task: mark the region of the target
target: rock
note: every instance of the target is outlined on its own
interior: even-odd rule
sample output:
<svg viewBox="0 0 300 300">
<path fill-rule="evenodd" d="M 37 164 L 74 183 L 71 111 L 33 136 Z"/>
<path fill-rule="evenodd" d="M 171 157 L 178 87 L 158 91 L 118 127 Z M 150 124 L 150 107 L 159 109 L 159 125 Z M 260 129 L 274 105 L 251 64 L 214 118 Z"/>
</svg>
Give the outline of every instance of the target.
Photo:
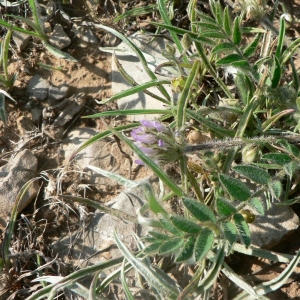
<svg viewBox="0 0 300 300">
<path fill-rule="evenodd" d="M 27 89 L 31 96 L 38 99 L 42 101 L 46 100 L 48 96 L 49 85 L 47 81 L 43 79 L 40 75 L 35 75 L 29 80 L 28 84 Z"/>
<path fill-rule="evenodd" d="M 265 216 L 260 215 L 256 215 L 256 220 L 252 223 L 248 224 L 250 229 L 252 245 L 260 248 L 269 249 L 276 245 L 299 227 L 299 218 L 290 207 L 286 206 L 277 206 L 273 205 L 270 210 L 266 211 Z"/>
<path fill-rule="evenodd" d="M 56 24 L 49 38 L 49 41 L 51 45 L 61 50 L 67 47 L 71 44 L 71 40 L 68 35 L 64 32 L 63 28 L 60 24 Z"/>
<path fill-rule="evenodd" d="M 47 33 L 51 33 L 52 31 L 51 25 L 50 22 L 44 22 L 44 32 Z"/>
<path fill-rule="evenodd" d="M 97 38 L 92 31 L 88 26 L 79 26 L 75 24 L 73 24 L 73 26 L 72 30 L 77 37 L 78 38 L 83 42 L 83 46 L 90 44 L 99 44 L 99 42 Z M 88 25 L 87 23 L 86 25 Z"/>
<path fill-rule="evenodd" d="M 69 88 L 66 84 L 62 84 L 61 86 L 56 86 L 50 85 L 49 90 L 49 99 L 53 100 L 58 101 L 66 97 L 68 92 Z"/>
<path fill-rule="evenodd" d="M 100 141 L 96 142 L 79 152 L 76 156 L 74 161 L 81 172 L 85 174 L 87 178 L 85 178 L 90 184 L 94 184 L 98 187 L 99 191 L 107 193 L 111 189 L 113 189 L 118 184 L 114 181 L 94 172 L 87 168 L 89 164 L 111 172 L 115 172 L 129 179 L 130 171 L 130 163 L 119 150 L 116 143 L 112 143 L 112 141 L 104 140 Z M 76 128 L 70 132 L 65 139 L 63 145 L 63 149 L 65 154 L 66 163 L 73 152 L 83 143 L 87 141 L 98 133 L 93 128 Z M 124 147 L 123 151 L 128 151 L 125 146 Z"/>
<path fill-rule="evenodd" d="M 13 156 L 7 164 L 0 168 L 0 226 L 6 227 L 6 221 L 7 217 L 11 215 L 12 210 L 15 204 L 15 200 L 23 185 L 36 176 L 37 168 L 37 159 L 32 153 L 32 152 L 26 149 L 20 152 L 14 157 Z M 36 195 L 38 191 L 39 187 L 38 183 L 36 180 L 29 188 L 24 197 L 22 198 L 17 210 L 18 213 L 22 211 L 31 201 Z"/>
<path fill-rule="evenodd" d="M 34 131 L 36 128 L 33 123 L 32 120 L 27 117 L 23 116 L 21 116 L 16 120 L 17 122 L 17 128 L 19 129 L 21 136 L 23 136 L 30 132 Z"/>
<path fill-rule="evenodd" d="M 73 237 L 78 236 L 78 242 L 72 250 L 72 262 L 75 262 L 75 265 L 80 265 L 85 260 L 91 256 L 95 255 L 88 260 L 90 264 L 94 264 L 113 258 L 121 257 L 119 250 L 114 247 L 108 248 L 115 244 L 114 235 L 114 230 L 120 238 L 130 250 L 135 245 L 133 233 L 146 235 L 148 233 L 139 225 L 125 220 L 97 210 L 94 214 L 93 218 L 91 222 L 80 237 L 75 232 Z M 140 208 L 143 204 L 144 198 L 144 191 L 142 187 L 126 190 L 108 203 L 105 205 L 136 217 L 136 210 Z M 69 252 L 70 237 L 63 237 L 63 238 L 53 243 L 50 247 L 61 257 L 65 257 L 64 259 L 65 263 Z"/>
<path fill-rule="evenodd" d="M 29 44 L 31 37 L 30 35 L 25 34 L 21 32 L 15 31 L 13 31 L 12 38 L 16 45 L 19 52 L 20 52 L 26 48 Z"/>
<path fill-rule="evenodd" d="M 42 109 L 40 108 L 32 108 L 31 111 L 32 118 L 32 122 L 34 125 L 38 125 L 41 121 L 42 117 Z"/>
<path fill-rule="evenodd" d="M 153 42 L 149 43 L 153 36 L 136 33 L 129 37 L 143 53 L 150 69 L 154 71 L 157 66 L 164 62 L 168 61 L 162 54 L 165 48 L 165 43 L 163 38 L 156 37 Z M 151 81 L 151 79 L 144 69 L 141 63 L 134 53 L 125 43 L 122 43 L 117 47 L 115 52 L 120 63 L 126 72 L 139 84 Z M 163 103 L 142 92 L 134 94 L 118 100 L 117 101 L 119 109 L 164 109 Z M 133 87 L 127 83 L 118 70 L 118 69 L 113 58 L 112 61 L 112 87 L 113 95 Z M 136 121 L 144 119 L 152 119 L 160 115 L 151 115 L 138 115 L 126 116 L 131 121 Z M 152 93 L 165 99 L 161 93 L 156 87 L 153 87 L 148 89 Z M 169 85 L 164 85 L 165 88 L 170 96 L 176 101 L 176 95 L 173 94 Z M 158 79 L 168 79 L 176 77 L 176 75 L 170 73 L 168 77 L 157 76 Z M 105 47 L 100 49 L 105 51 Z"/>
</svg>

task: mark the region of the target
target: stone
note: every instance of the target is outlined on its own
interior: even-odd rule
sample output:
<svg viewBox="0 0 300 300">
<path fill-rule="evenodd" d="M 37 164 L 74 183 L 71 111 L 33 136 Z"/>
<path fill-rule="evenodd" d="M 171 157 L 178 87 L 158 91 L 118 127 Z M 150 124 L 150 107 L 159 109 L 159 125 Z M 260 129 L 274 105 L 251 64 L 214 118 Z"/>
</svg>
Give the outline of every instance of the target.
<svg viewBox="0 0 300 300">
<path fill-rule="evenodd" d="M 116 172 L 124 177 L 129 178 L 130 173 L 129 169 L 131 165 L 129 161 L 124 160 L 124 155 L 121 154 L 116 144 L 108 140 L 101 140 L 96 142 L 79 152 L 76 156 L 73 162 L 81 172 L 85 174 L 89 183 L 97 186 L 100 192 L 101 191 L 107 192 L 108 189 L 112 189 L 118 184 L 112 180 L 94 172 L 87 168 L 87 165 L 91 165 L 112 172 Z M 63 148 L 65 155 L 65 162 L 66 164 L 74 151 L 82 144 L 99 133 L 91 128 L 76 128 L 69 132 L 63 143 Z"/>
<path fill-rule="evenodd" d="M 31 119 L 25 116 L 21 116 L 16 120 L 17 122 L 17 127 L 19 130 L 22 137 L 30 132 L 36 131 L 35 130 L 36 128 L 33 123 Z"/>
<path fill-rule="evenodd" d="M 63 84 L 59 86 L 50 85 L 49 90 L 49 99 L 52 100 L 58 101 L 61 100 L 67 96 L 69 89 L 68 85 L 64 84 Z"/>
<path fill-rule="evenodd" d="M 31 96 L 38 99 L 42 101 L 46 100 L 48 97 L 49 83 L 39 75 L 37 74 L 30 79 L 28 83 L 27 90 Z"/>
<path fill-rule="evenodd" d="M 18 52 L 20 52 L 26 48 L 29 44 L 31 37 L 30 35 L 25 34 L 21 32 L 15 31 L 13 31 L 12 37 L 17 47 Z"/>
<path fill-rule="evenodd" d="M 40 108 L 32 108 L 31 110 L 32 122 L 35 125 L 41 124 L 40 123 L 42 119 L 42 109 Z"/>
<path fill-rule="evenodd" d="M 71 44 L 71 40 L 68 35 L 64 32 L 62 25 L 58 24 L 56 24 L 49 38 L 49 41 L 51 45 L 61 50 L 67 47 Z"/>
<path fill-rule="evenodd" d="M 123 218 L 119 218 L 109 214 L 107 214 L 97 210 L 94 214 L 93 218 L 90 223 L 80 236 L 75 233 L 71 239 L 77 237 L 77 243 L 72 249 L 72 261 L 76 265 L 80 265 L 85 260 L 92 256 L 89 260 L 89 264 L 95 264 L 111 258 L 116 258 L 121 256 L 119 250 L 114 247 L 109 247 L 115 244 L 114 235 L 114 231 L 118 234 L 119 238 L 132 250 L 135 245 L 133 233 L 147 235 L 147 229 L 144 229 L 136 223 L 127 221 Z M 136 217 L 136 210 L 143 206 L 145 190 L 141 187 L 131 189 L 127 189 L 105 205 L 112 208 L 123 212 L 131 216 Z M 63 237 L 53 243 L 50 247 L 53 249 L 54 253 L 66 259 L 69 252 L 70 237 Z"/>
<path fill-rule="evenodd" d="M 161 64 L 168 61 L 162 54 L 165 48 L 165 42 L 163 38 L 156 37 L 154 41 L 149 44 L 150 40 L 154 37 L 145 34 L 141 34 L 137 32 L 129 38 L 143 53 L 150 69 L 153 71 Z M 121 43 L 116 49 L 115 52 L 120 63 L 126 72 L 139 84 L 151 81 L 150 77 L 143 68 L 142 64 L 131 49 L 124 43 Z M 142 92 L 140 92 L 118 100 L 117 102 L 119 109 L 163 109 L 165 108 L 163 103 Z M 127 83 L 118 70 L 114 59 L 112 59 L 112 90 L 114 95 L 133 87 Z M 127 119 L 131 121 L 138 121 L 144 119 L 153 119 L 161 115 L 154 115 L 146 114 L 144 115 L 135 115 L 127 116 Z M 161 92 L 155 87 L 147 89 L 152 93 L 165 99 Z M 170 85 L 163 85 L 171 97 L 173 97 L 174 101 L 177 101 L 176 94 L 173 95 Z M 156 75 L 158 79 L 171 79 L 176 77 L 176 75 L 166 72 L 167 77 Z M 106 51 L 104 47 L 100 50 Z M 111 50 L 107 50 L 107 52 L 111 52 Z"/>
<path fill-rule="evenodd" d="M 98 39 L 97 38 L 92 31 L 88 26 L 78 26 L 77 24 L 73 24 L 72 30 L 77 37 L 78 38 L 83 42 L 82 45 L 84 46 L 90 44 L 94 44 L 98 45 L 99 43 Z M 86 25 L 88 25 L 87 23 Z"/>
<path fill-rule="evenodd" d="M 11 216 L 11 213 L 14 206 L 18 194 L 25 183 L 34 178 L 37 174 L 37 159 L 30 150 L 25 149 L 16 155 L 12 157 L 8 163 L 0 168 L 0 226 L 5 227 L 7 218 Z M 24 196 L 21 200 L 17 209 L 18 213 L 22 211 L 32 200 L 36 195 L 39 189 L 38 181 L 34 181 L 30 186 Z"/>
<path fill-rule="evenodd" d="M 250 229 L 251 235 L 251 239 L 252 245 L 260 248 L 269 249 L 276 245 L 281 241 L 288 235 L 294 232 L 299 226 L 299 218 L 290 207 L 286 206 L 277 206 L 273 205 L 265 214 L 264 216 L 257 214 L 251 210 L 256 216 L 256 220 L 252 223 L 248 224 Z"/>
</svg>

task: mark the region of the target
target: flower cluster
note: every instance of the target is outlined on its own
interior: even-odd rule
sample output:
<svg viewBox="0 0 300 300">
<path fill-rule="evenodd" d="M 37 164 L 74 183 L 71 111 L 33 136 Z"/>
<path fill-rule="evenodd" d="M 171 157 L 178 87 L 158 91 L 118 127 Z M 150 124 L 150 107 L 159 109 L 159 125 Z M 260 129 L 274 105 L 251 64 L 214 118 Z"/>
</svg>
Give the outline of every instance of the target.
<svg viewBox="0 0 300 300">
<path fill-rule="evenodd" d="M 138 147 L 149 157 L 153 160 L 158 163 L 163 164 L 169 163 L 177 160 L 181 157 L 182 153 L 182 146 L 175 142 L 175 138 L 173 133 L 167 126 L 162 123 L 158 121 L 154 121 L 140 120 L 141 126 L 132 130 L 131 135 L 134 140 L 135 140 L 134 144 Z M 144 165 L 145 164 L 139 159 L 135 161 L 138 164 Z"/>
</svg>

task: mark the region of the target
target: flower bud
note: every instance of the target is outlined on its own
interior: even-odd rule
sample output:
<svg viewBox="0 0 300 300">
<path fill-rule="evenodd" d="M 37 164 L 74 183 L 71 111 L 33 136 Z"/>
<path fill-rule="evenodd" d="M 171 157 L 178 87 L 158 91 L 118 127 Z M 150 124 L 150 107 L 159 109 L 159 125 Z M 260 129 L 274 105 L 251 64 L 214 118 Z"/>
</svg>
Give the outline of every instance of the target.
<svg viewBox="0 0 300 300">
<path fill-rule="evenodd" d="M 245 163 L 250 163 L 254 162 L 258 159 L 260 155 L 260 151 L 258 147 L 256 146 L 253 147 L 252 145 L 246 145 L 242 150 L 242 161 Z"/>
<path fill-rule="evenodd" d="M 165 45 L 165 51 L 170 55 L 174 56 L 176 51 L 176 49 L 172 44 L 168 43 Z"/>
<path fill-rule="evenodd" d="M 191 46 L 192 42 L 191 38 L 190 37 L 187 33 L 185 33 L 182 38 L 181 43 L 184 49 L 185 50 L 186 50 Z"/>
<path fill-rule="evenodd" d="M 182 76 L 183 77 L 180 77 L 176 78 L 171 81 L 171 87 L 172 91 L 174 91 L 176 93 L 181 93 L 183 90 L 185 85 L 186 79 L 186 78 Z"/>
<path fill-rule="evenodd" d="M 252 213 L 253 212 L 247 209 L 245 209 L 238 212 L 243 216 L 243 217 L 247 223 L 253 223 L 255 220 L 255 215 Z"/>
</svg>

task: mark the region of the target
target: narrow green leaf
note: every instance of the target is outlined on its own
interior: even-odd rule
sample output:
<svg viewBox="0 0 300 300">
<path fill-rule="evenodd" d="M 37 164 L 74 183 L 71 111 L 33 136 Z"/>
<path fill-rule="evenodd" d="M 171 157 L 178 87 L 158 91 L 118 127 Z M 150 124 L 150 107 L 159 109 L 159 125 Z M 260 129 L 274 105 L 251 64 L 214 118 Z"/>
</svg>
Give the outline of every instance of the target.
<svg viewBox="0 0 300 300">
<path fill-rule="evenodd" d="M 261 35 L 260 33 L 256 35 L 252 42 L 248 45 L 243 52 L 244 57 L 248 58 L 252 56 L 255 52 L 257 49 L 259 45 L 261 37 Z"/>
<path fill-rule="evenodd" d="M 171 254 L 173 253 L 181 247 L 184 243 L 184 239 L 182 238 L 174 238 L 166 241 L 161 245 L 158 251 L 158 254 L 163 255 Z"/>
<path fill-rule="evenodd" d="M 159 232 L 153 231 L 149 231 L 149 235 L 153 236 L 156 240 L 166 241 L 167 240 L 171 237 L 167 235 Z"/>
<path fill-rule="evenodd" d="M 277 46 L 275 56 L 276 56 L 279 61 L 281 56 L 283 45 L 284 45 L 285 33 L 285 20 L 284 16 L 281 16 L 280 19 L 280 28 L 279 33 Z"/>
<path fill-rule="evenodd" d="M 283 166 L 286 164 L 290 163 L 292 160 L 290 156 L 286 154 L 282 153 L 267 153 L 262 156 L 262 159 L 269 160 L 272 162 L 277 164 Z"/>
<path fill-rule="evenodd" d="M 216 222 L 216 218 L 212 210 L 205 205 L 196 201 L 192 199 L 183 197 L 182 199 L 183 203 L 185 206 L 194 217 L 203 222 L 208 221 Z"/>
<path fill-rule="evenodd" d="M 253 85 L 252 81 L 249 80 L 248 76 L 240 72 L 238 73 L 237 73 L 234 79 L 235 83 L 242 100 L 245 105 L 247 105 L 250 99 L 252 98 L 253 94 Z"/>
<path fill-rule="evenodd" d="M 284 169 L 287 174 L 291 179 L 297 170 L 298 171 L 300 167 L 298 161 L 292 161 L 288 164 L 284 165 Z"/>
<path fill-rule="evenodd" d="M 228 36 L 231 36 L 232 28 L 232 21 L 230 16 L 229 7 L 227 4 L 224 10 L 223 17 L 223 27 L 225 31 Z"/>
<path fill-rule="evenodd" d="M 207 228 L 204 228 L 201 232 L 197 239 L 194 250 L 194 255 L 196 263 L 197 262 L 204 258 L 205 256 L 211 248 L 213 244 L 214 240 L 214 236 L 213 231 Z"/>
<path fill-rule="evenodd" d="M 296 157 L 300 156 L 300 150 L 294 145 L 290 144 L 287 140 L 281 139 L 282 140 L 277 140 L 277 143 L 282 146 L 292 155 Z"/>
<path fill-rule="evenodd" d="M 272 193 L 275 198 L 279 199 L 282 193 L 282 185 L 280 181 L 276 180 L 269 182 L 268 186 Z"/>
<path fill-rule="evenodd" d="M 133 300 L 135 299 L 131 292 L 127 282 L 126 280 L 125 273 L 125 263 L 126 259 L 124 259 L 122 264 L 121 271 L 121 277 L 120 275 L 121 279 L 122 287 L 127 300 Z M 96 298 L 97 297 L 93 298 L 96 299 Z"/>
<path fill-rule="evenodd" d="M 217 24 L 216 20 L 212 18 L 208 15 L 202 12 L 203 11 L 196 10 L 197 12 L 198 17 L 200 18 L 202 22 L 205 22 L 213 24 Z"/>
<path fill-rule="evenodd" d="M 235 225 L 231 222 L 223 222 L 222 225 L 224 235 L 225 239 L 229 241 L 230 244 L 232 244 L 236 242 L 237 238 L 237 231 Z"/>
<path fill-rule="evenodd" d="M 266 294 L 274 291 L 279 289 L 280 287 L 286 283 L 286 282 L 298 265 L 300 260 L 300 251 L 298 251 L 296 255 L 295 255 L 293 259 L 285 269 L 280 275 L 269 281 L 263 283 L 259 285 L 254 288 L 256 292 L 260 295 Z"/>
<path fill-rule="evenodd" d="M 224 53 L 228 51 L 232 51 L 231 52 L 235 50 L 234 46 L 230 43 L 226 42 L 222 43 L 220 43 L 215 46 L 212 50 L 212 52 L 213 54 Z"/>
<path fill-rule="evenodd" d="M 278 86 L 281 79 L 282 70 L 281 69 L 281 65 L 278 58 L 275 55 L 273 58 L 273 62 L 271 70 L 271 86 L 272 88 L 276 88 Z"/>
<path fill-rule="evenodd" d="M 98 28 L 106 30 L 119 38 L 131 48 L 135 53 L 140 60 L 146 73 L 150 76 L 151 79 L 157 79 L 156 75 L 154 73 L 150 68 L 141 50 L 132 42 L 126 37 L 114 29 L 100 24 L 94 24 L 95 27 Z M 162 85 L 158 86 L 158 88 L 163 95 L 167 100 L 170 100 L 170 96 Z M 182 49 L 182 45 L 181 47 L 180 42 L 178 39 L 179 45 L 180 48 L 177 49 Z"/>
<path fill-rule="evenodd" d="M 114 235 L 117 245 L 121 252 L 128 261 L 136 270 L 138 272 L 145 278 L 148 284 L 152 286 L 156 289 L 158 290 L 167 297 L 171 297 L 173 298 L 177 296 L 179 292 L 177 287 L 173 285 L 170 284 L 170 281 L 166 282 L 166 280 L 162 279 L 163 278 L 157 276 L 156 272 L 153 270 L 145 263 L 140 259 L 134 256 L 127 248 L 119 238 L 115 232 Z"/>
<path fill-rule="evenodd" d="M 237 54 L 231 54 L 229 55 L 224 57 L 217 61 L 216 64 L 220 65 L 224 65 L 231 64 L 235 62 L 235 63 L 241 61 L 245 61 L 243 57 Z"/>
<path fill-rule="evenodd" d="M 77 59 L 76 59 L 67 53 L 64 52 L 52 46 L 45 42 L 43 42 L 44 47 L 53 55 L 58 58 L 64 59 L 69 61 L 78 62 Z"/>
<path fill-rule="evenodd" d="M 250 231 L 248 225 L 244 219 L 242 215 L 237 213 L 238 214 L 234 214 L 233 219 L 236 227 L 243 243 L 244 243 L 246 247 L 249 247 L 251 243 L 251 240 L 250 235 L 251 237 Z"/>
<path fill-rule="evenodd" d="M 162 243 L 163 242 L 156 242 L 158 243 L 154 243 L 147 246 L 146 247 L 143 251 L 143 252 L 145 255 L 152 254 L 156 254 L 158 253 L 158 249 L 161 247 Z"/>
<path fill-rule="evenodd" d="M 236 17 L 234 21 L 233 31 L 232 38 L 235 45 L 239 45 L 241 43 L 242 37 L 242 33 L 240 27 L 240 18 L 238 17 Z"/>
<path fill-rule="evenodd" d="M 5 106 L 5 95 L 1 93 L 0 96 L 0 120 L 1 120 L 5 123 L 3 124 L 7 124 L 7 118 Z"/>
<path fill-rule="evenodd" d="M 177 263 L 182 262 L 184 262 L 192 258 L 192 257 L 194 253 L 194 249 L 196 241 L 196 237 L 192 236 L 191 235 L 185 243 L 182 249 L 179 254 L 176 258 L 175 260 Z"/>
<path fill-rule="evenodd" d="M 220 32 L 220 28 L 219 25 L 215 24 L 216 23 L 206 22 L 193 22 L 194 25 L 198 25 L 201 29 L 213 30 L 215 32 Z M 204 32 L 200 31 L 202 35 L 202 33 Z"/>
<path fill-rule="evenodd" d="M 293 114 L 296 111 L 293 109 L 286 109 L 272 116 L 265 121 L 261 126 L 263 128 L 263 132 L 267 131 L 270 128 L 281 118 L 287 115 Z"/>
<path fill-rule="evenodd" d="M 84 116 L 81 118 L 97 118 L 113 116 L 135 115 L 145 114 L 153 114 L 172 115 L 172 111 L 171 110 L 157 109 L 127 109 L 125 110 L 118 110 L 106 111 L 99 113 L 98 113 L 91 115 Z"/>
<path fill-rule="evenodd" d="M 235 171 L 244 176 L 257 183 L 262 184 L 267 184 L 271 179 L 271 177 L 269 173 L 263 169 L 257 167 L 252 165 L 240 165 L 233 167 L 234 171 Z"/>
<path fill-rule="evenodd" d="M 220 216 L 229 216 L 234 213 L 237 212 L 234 206 L 224 199 L 222 198 L 217 198 L 216 204 L 217 208 L 217 210 Z"/>
<path fill-rule="evenodd" d="M 170 81 L 168 80 L 162 80 L 154 79 L 154 80 L 144 83 L 138 85 L 131 88 L 126 89 L 126 90 L 121 92 L 114 95 L 108 99 L 103 100 L 99 103 L 101 104 L 117 100 L 140 92 L 144 92 L 147 89 L 151 87 L 158 86 L 164 84 L 170 84 Z"/>
<path fill-rule="evenodd" d="M 214 258 L 213 264 L 204 277 L 198 284 L 198 288 L 194 291 L 198 294 L 196 295 L 200 295 L 202 294 L 212 286 L 216 281 L 222 267 L 226 253 L 225 252 L 224 245 L 222 245 L 218 251 Z"/>
<path fill-rule="evenodd" d="M 295 52 L 295 51 L 299 49 L 300 42 L 300 38 L 298 38 L 290 44 L 284 51 L 280 58 L 281 64 L 283 67 L 287 62 L 292 56 Z"/>
<path fill-rule="evenodd" d="M 265 214 L 265 210 L 263 205 L 262 204 L 262 200 L 259 198 L 255 198 L 257 197 L 253 198 L 248 201 L 248 205 L 254 209 L 260 214 L 263 215 Z"/>
<path fill-rule="evenodd" d="M 224 33 L 220 32 L 208 31 L 204 31 L 206 32 L 202 32 L 200 36 L 200 38 L 206 37 L 220 39 L 224 39 L 225 37 L 224 38 Z"/>
<path fill-rule="evenodd" d="M 210 1 L 210 3 L 211 9 L 216 21 L 217 21 L 220 26 L 224 25 L 223 24 L 223 17 L 222 8 L 220 2 L 214 1 Z"/>
<path fill-rule="evenodd" d="M 176 236 L 182 236 L 182 232 L 175 227 L 169 219 L 163 216 L 163 217 L 159 219 L 159 221 L 163 228 L 164 229 L 172 234 Z"/>
<path fill-rule="evenodd" d="M 170 219 L 175 226 L 182 231 L 193 234 L 195 234 L 199 233 L 202 229 L 202 227 L 191 221 L 181 217 L 173 215 L 173 216 L 170 217 Z"/>
<path fill-rule="evenodd" d="M 233 200 L 246 201 L 251 196 L 251 192 L 249 188 L 243 183 L 239 180 L 231 177 L 224 174 L 219 174 L 219 177 L 220 181 L 223 185 L 229 194 L 231 196 L 235 199 Z"/>
</svg>

